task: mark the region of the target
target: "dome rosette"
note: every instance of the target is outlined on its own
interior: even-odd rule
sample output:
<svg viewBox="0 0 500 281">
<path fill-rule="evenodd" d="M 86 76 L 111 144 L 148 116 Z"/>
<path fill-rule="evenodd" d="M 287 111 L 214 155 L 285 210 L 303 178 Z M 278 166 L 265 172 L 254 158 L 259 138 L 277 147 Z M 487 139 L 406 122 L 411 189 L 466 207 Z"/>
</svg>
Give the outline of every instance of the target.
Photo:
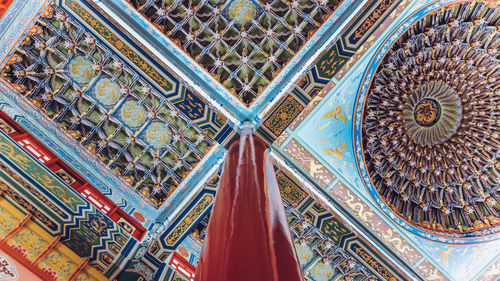
<svg viewBox="0 0 500 281">
<path fill-rule="evenodd" d="M 362 85 L 357 108 L 356 134 L 357 156 L 363 178 L 371 193 L 385 212 L 407 229 L 427 238 L 449 236 L 449 240 L 438 238 L 439 241 L 458 243 L 454 238 L 476 237 L 498 233 L 500 226 L 500 118 L 500 74 L 498 56 L 500 44 L 499 13 L 484 3 L 461 3 L 434 10 L 427 8 L 411 16 L 383 43 L 373 61 Z"/>
</svg>

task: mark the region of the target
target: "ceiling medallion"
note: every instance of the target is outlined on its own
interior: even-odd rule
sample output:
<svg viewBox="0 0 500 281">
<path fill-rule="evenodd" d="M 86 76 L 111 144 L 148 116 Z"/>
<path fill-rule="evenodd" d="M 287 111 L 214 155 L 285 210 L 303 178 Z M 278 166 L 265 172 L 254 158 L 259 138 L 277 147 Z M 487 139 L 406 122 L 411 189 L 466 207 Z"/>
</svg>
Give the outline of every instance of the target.
<svg viewBox="0 0 500 281">
<path fill-rule="evenodd" d="M 402 111 L 402 115 L 401 124 L 407 132 L 408 135 L 417 143 L 428 145 L 433 145 L 445 142 L 455 133 L 460 124 L 462 113 L 462 106 L 459 95 L 456 92 L 453 87 L 438 79 L 412 85 L 416 89 L 408 94 Z M 405 96 L 406 91 L 401 95 Z"/>
<path fill-rule="evenodd" d="M 77 56 L 71 60 L 68 66 L 68 72 L 71 78 L 76 82 L 80 84 L 86 84 L 90 82 L 94 73 L 93 72 L 92 65 L 93 65 L 92 61 L 82 56 Z"/>
<path fill-rule="evenodd" d="M 413 16 L 415 23 L 398 37 L 389 38 L 381 48 L 385 53 L 385 57 L 379 57 L 378 68 L 374 74 L 364 102 L 359 130 L 362 146 L 361 152 L 365 165 L 361 169 L 371 183 L 379 204 L 386 205 L 399 216 L 389 215 L 409 230 L 408 223 L 421 231 L 447 237 L 475 237 L 498 232 L 500 225 L 500 126 L 500 96 L 499 89 L 500 75 L 498 55 L 500 44 L 500 33 L 497 29 L 499 14 L 482 3 L 464 3 L 430 11 L 420 20 Z"/>
<path fill-rule="evenodd" d="M 425 127 L 430 127 L 437 123 L 441 115 L 441 107 L 437 101 L 433 99 L 424 99 L 419 101 L 414 110 L 414 118 L 418 125 Z"/>
<path fill-rule="evenodd" d="M 229 4 L 228 9 L 228 14 L 229 18 L 239 25 L 244 25 L 250 23 L 256 16 L 257 8 L 255 4 L 252 0 L 234 0 Z"/>
<path fill-rule="evenodd" d="M 153 122 L 147 127 L 146 132 L 146 138 L 152 147 L 159 149 L 165 148 L 171 141 L 171 137 L 172 133 L 167 124 L 160 122 Z"/>
<path fill-rule="evenodd" d="M 143 105 L 140 104 L 140 102 L 134 100 L 130 100 L 125 102 L 122 106 L 120 111 L 123 122 L 127 125 L 133 128 L 136 128 L 142 126 L 142 125 L 146 119 L 146 110 Z"/>
<path fill-rule="evenodd" d="M 122 95 L 120 89 L 120 85 L 108 78 L 102 78 L 96 83 L 94 93 L 97 100 L 106 106 L 112 106 L 118 102 Z"/>
</svg>

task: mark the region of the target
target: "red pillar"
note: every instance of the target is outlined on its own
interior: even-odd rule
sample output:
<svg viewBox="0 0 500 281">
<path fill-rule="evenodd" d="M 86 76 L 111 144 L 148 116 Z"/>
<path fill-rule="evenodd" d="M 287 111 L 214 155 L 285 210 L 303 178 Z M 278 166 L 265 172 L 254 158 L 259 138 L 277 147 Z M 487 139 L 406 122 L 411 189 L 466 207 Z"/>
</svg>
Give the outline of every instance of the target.
<svg viewBox="0 0 500 281">
<path fill-rule="evenodd" d="M 302 277 L 299 262 L 294 248 L 271 161 L 266 144 L 256 137 L 248 135 L 244 135 L 230 146 L 218 190 L 196 274 L 195 281 L 302 281 Z"/>
<path fill-rule="evenodd" d="M 0 19 L 3 16 L 11 4 L 12 4 L 13 0 L 0 0 Z"/>
</svg>

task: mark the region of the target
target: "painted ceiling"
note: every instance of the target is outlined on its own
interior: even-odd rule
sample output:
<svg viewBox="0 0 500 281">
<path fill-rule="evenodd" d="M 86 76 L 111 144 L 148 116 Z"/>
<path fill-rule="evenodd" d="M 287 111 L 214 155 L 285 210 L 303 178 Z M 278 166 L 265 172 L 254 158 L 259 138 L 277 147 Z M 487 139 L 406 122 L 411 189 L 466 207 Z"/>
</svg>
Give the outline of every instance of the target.
<svg viewBox="0 0 500 281">
<path fill-rule="evenodd" d="M 37 252 L 25 258 L 31 262 L 44 260 L 39 269 L 51 272 L 56 280 L 91 280 L 77 277 L 96 269 L 112 280 L 193 280 L 227 146 L 245 126 L 270 144 L 276 173 L 305 280 L 497 280 L 500 275 L 500 215 L 498 99 L 498 61 L 500 9 L 495 1 L 323 0 L 239 0 L 147 1 L 143 0 L 57 1 L 17 0 L 0 20 L 0 129 L 1 207 L 11 206 L 12 226 L 0 224 L 0 230 L 10 234 L 15 224 L 44 240 L 45 254 L 57 247 L 74 263 L 74 273 L 62 272 L 59 260 L 46 260 Z M 10 239 L 7 249 L 24 249 L 32 246 Z M 45 161 L 32 145 L 48 150 Z M 24 142 L 29 135 L 32 144 Z"/>
</svg>

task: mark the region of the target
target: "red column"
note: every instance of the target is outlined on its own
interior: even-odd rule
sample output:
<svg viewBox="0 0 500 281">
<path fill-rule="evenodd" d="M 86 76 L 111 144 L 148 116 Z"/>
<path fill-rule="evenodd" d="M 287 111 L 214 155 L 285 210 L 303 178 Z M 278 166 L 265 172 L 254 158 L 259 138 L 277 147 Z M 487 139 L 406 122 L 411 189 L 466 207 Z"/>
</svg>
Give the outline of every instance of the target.
<svg viewBox="0 0 500 281">
<path fill-rule="evenodd" d="M 196 274 L 195 281 L 302 281 L 302 275 L 279 192 L 273 168 L 266 145 L 263 141 L 253 136 L 244 135 L 230 146 L 218 190 Z"/>
<path fill-rule="evenodd" d="M 11 4 L 12 4 L 13 0 L 0 0 L 0 19 L 3 16 Z"/>
</svg>

